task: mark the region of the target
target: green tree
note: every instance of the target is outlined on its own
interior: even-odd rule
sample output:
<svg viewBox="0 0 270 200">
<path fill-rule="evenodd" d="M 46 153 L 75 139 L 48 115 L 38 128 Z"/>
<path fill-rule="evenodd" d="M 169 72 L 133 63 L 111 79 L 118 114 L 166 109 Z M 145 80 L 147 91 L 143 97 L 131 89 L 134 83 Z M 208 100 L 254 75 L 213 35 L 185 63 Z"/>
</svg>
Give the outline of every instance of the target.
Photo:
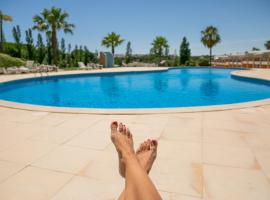
<svg viewBox="0 0 270 200">
<path fill-rule="evenodd" d="M 183 37 L 180 47 L 180 53 L 179 51 L 180 57 L 180 64 L 182 65 L 186 65 L 190 59 L 191 55 L 191 51 L 189 47 L 189 42 L 188 42 L 186 37 Z"/>
<path fill-rule="evenodd" d="M 33 42 L 32 31 L 33 30 L 29 29 L 25 31 L 26 37 L 26 43 L 27 49 L 28 59 L 33 60 L 34 58 L 34 49 L 35 51 L 33 44 L 34 40 Z"/>
<path fill-rule="evenodd" d="M 159 58 L 159 63 L 161 60 L 163 55 L 164 56 L 169 53 L 168 52 L 169 47 L 168 42 L 166 38 L 162 36 L 158 36 L 153 40 L 152 44 L 151 42 L 152 47 L 150 51 L 151 54 L 153 54 Z"/>
<path fill-rule="evenodd" d="M 80 61 L 79 58 L 79 52 L 78 45 L 75 45 L 75 47 L 73 51 L 71 52 L 72 62 L 73 66 L 78 66 L 78 62 Z"/>
<path fill-rule="evenodd" d="M 12 30 L 14 40 L 15 40 L 17 51 L 17 57 L 21 57 L 21 46 L 22 48 L 21 41 L 21 33 L 19 25 L 15 26 L 14 26 Z"/>
<path fill-rule="evenodd" d="M 60 67 L 66 67 L 67 64 L 66 59 L 66 51 L 65 42 L 64 38 L 61 39 L 60 50 Z"/>
<path fill-rule="evenodd" d="M 46 51 L 45 46 L 43 42 L 42 36 L 39 32 L 37 37 L 37 41 L 36 50 L 37 48 L 36 60 L 39 61 L 37 62 L 41 64 L 43 62 L 45 55 Z"/>
<path fill-rule="evenodd" d="M 112 33 L 108 33 L 108 35 L 104 37 L 101 43 L 101 45 L 102 45 L 108 48 L 111 48 L 111 51 L 114 56 L 115 51 L 115 47 L 116 47 L 120 45 L 124 42 L 124 38 L 123 40 L 120 35 L 115 33 L 116 32 L 110 32 Z"/>
<path fill-rule="evenodd" d="M 132 51 L 131 47 L 131 43 L 130 40 L 127 44 L 125 58 L 125 63 L 127 64 L 131 62 Z"/>
<path fill-rule="evenodd" d="M 75 26 L 76 25 L 67 22 L 67 18 L 69 17 L 69 14 L 61 9 L 61 8 L 52 7 L 50 10 L 46 9 L 43 10 L 40 14 L 41 15 L 36 15 L 32 18 L 35 24 L 32 29 L 38 29 L 36 30 L 42 31 L 49 32 L 51 37 L 50 36 L 50 41 L 52 50 L 53 64 L 57 64 L 58 60 L 57 49 L 57 33 L 60 29 L 64 31 L 64 33 L 69 33 L 73 34 L 73 30 Z"/>
<path fill-rule="evenodd" d="M 3 22 L 6 21 L 12 21 L 12 17 L 8 15 L 4 14 L 0 9 L 0 52 L 3 52 L 4 34 L 3 27 Z"/>
<path fill-rule="evenodd" d="M 81 63 L 84 59 L 84 54 L 82 45 L 80 45 L 79 48 L 79 60 Z"/>
<path fill-rule="evenodd" d="M 270 50 L 270 40 L 266 41 L 264 45 L 267 50 Z"/>
<path fill-rule="evenodd" d="M 66 50 L 65 41 L 63 37 L 61 40 L 61 60 L 64 60 L 66 55 Z"/>
<path fill-rule="evenodd" d="M 51 32 L 46 32 L 46 44 L 47 42 L 46 46 L 45 63 L 50 64 L 48 65 L 52 64 L 52 58 L 53 60 L 52 51 L 51 36 Z"/>
<path fill-rule="evenodd" d="M 73 63 L 72 65 L 71 51 L 72 47 L 71 44 L 68 44 L 67 55 L 66 57 L 67 61 L 67 65 L 68 67 L 72 67 Z"/>
<path fill-rule="evenodd" d="M 91 53 L 85 45 L 84 47 L 84 62 L 86 66 L 90 61 L 91 59 Z"/>
<path fill-rule="evenodd" d="M 220 36 L 217 28 L 213 26 L 209 26 L 204 29 L 206 30 L 201 31 L 201 41 L 203 44 L 205 46 L 210 49 L 210 54 L 209 61 L 211 67 L 212 53 L 212 48 L 217 44 L 221 42 L 221 38 Z"/>
</svg>

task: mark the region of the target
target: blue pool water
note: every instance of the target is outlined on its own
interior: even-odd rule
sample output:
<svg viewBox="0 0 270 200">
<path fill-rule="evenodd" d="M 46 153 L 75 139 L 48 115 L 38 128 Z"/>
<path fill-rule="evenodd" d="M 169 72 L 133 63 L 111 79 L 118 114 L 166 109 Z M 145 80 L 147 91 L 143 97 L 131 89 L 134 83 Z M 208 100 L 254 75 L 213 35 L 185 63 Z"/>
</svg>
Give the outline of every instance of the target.
<svg viewBox="0 0 270 200">
<path fill-rule="evenodd" d="M 156 108 L 177 107 L 198 106 L 228 104 L 258 100 L 270 98 L 270 82 L 238 78 L 232 77 L 230 73 L 233 69 L 188 68 L 177 68 L 162 72 L 153 72 L 119 73 L 72 75 L 31 79 L 9 82 L 0 84 L 0 99 L 16 102 L 50 106 L 69 107 L 94 108 Z"/>
</svg>

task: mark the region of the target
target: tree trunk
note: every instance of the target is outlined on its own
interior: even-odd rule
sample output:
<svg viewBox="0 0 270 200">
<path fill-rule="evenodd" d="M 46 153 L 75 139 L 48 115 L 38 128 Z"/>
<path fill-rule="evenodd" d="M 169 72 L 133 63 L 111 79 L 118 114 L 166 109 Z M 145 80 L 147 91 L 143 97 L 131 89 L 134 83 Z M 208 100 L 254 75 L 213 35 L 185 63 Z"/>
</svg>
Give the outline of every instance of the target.
<svg viewBox="0 0 270 200">
<path fill-rule="evenodd" d="M 212 48 L 210 48 L 210 54 L 209 63 L 211 67 L 212 65 Z"/>
<path fill-rule="evenodd" d="M 3 52 L 3 24 L 2 17 L 2 13 L 0 10 L 0 52 Z"/>
<path fill-rule="evenodd" d="M 112 44 L 112 49 L 111 49 L 113 56 L 115 52 L 114 46 Z"/>
<path fill-rule="evenodd" d="M 51 41 L 52 45 L 53 62 L 53 64 L 57 65 L 58 61 L 57 63 L 58 60 L 57 59 L 57 42 L 56 29 L 54 26 L 52 29 Z"/>
</svg>

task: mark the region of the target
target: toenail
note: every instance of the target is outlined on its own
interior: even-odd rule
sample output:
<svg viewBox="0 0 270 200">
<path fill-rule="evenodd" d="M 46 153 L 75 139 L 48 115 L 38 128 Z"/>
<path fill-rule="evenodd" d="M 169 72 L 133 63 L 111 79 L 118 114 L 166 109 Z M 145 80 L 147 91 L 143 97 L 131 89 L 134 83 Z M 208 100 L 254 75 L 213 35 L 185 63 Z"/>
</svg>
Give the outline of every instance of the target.
<svg viewBox="0 0 270 200">
<path fill-rule="evenodd" d="M 117 121 L 113 121 L 112 124 L 112 125 L 116 125 L 117 127 L 118 123 Z"/>
</svg>

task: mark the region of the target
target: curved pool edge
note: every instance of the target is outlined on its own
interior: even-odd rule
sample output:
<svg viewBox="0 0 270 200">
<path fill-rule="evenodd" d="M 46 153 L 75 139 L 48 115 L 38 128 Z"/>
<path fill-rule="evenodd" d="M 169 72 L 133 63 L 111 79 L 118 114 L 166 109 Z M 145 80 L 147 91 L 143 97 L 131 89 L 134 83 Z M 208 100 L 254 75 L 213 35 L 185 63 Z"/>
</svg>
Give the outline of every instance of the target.
<svg viewBox="0 0 270 200">
<path fill-rule="evenodd" d="M 167 108 L 152 108 L 144 109 L 140 108 L 136 109 L 106 109 L 84 108 L 77 108 L 63 107 L 43 106 L 28 104 L 11 102 L 9 101 L 0 100 L 0 107 L 23 110 L 31 111 L 44 112 L 56 113 L 75 114 L 84 114 L 107 115 L 129 115 L 162 114 L 170 114 L 185 113 L 204 112 L 223 111 L 227 110 L 242 109 L 254 107 L 258 107 L 268 105 L 270 105 L 270 98 L 268 99 L 241 103 L 209 106 L 199 106 L 189 107 Z"/>
<path fill-rule="evenodd" d="M 146 108 L 124 109 L 107 109 L 99 108 L 101 109 L 91 108 L 79 108 L 63 107 L 45 106 L 29 104 L 13 102 L 10 101 L 0 100 L 0 107 L 5 107 L 5 108 L 25 110 L 32 111 L 43 112 L 58 113 L 81 114 L 111 115 L 131 115 L 154 114 L 170 114 L 183 113 L 204 112 L 223 111 L 228 110 L 241 109 L 253 107 L 258 107 L 268 105 L 270 105 L 270 98 L 266 99 L 241 103 L 207 106 L 182 107 L 170 108 Z M 252 79 L 270 81 L 270 77 L 260 77 L 260 74 L 258 75 L 250 73 L 255 71 L 251 70 L 243 70 L 250 72 L 246 74 L 241 70 L 236 70 L 231 73 L 232 76 L 248 79 Z M 139 70 L 121 71 L 124 72 L 135 72 L 158 71 L 165 71 L 169 68 L 161 68 L 153 70 Z M 56 74 L 51 76 L 62 76 L 73 74 L 81 74 L 77 72 L 76 73 Z M 1 82 L 5 82 L 25 79 L 23 78 L 16 79 L 3 81 Z M 105 72 L 90 72 L 93 73 L 107 73 Z M 36 78 L 32 76 L 33 77 L 25 77 L 28 78 Z M 120 72 L 118 71 L 110 71 L 113 72 Z"/>
</svg>

